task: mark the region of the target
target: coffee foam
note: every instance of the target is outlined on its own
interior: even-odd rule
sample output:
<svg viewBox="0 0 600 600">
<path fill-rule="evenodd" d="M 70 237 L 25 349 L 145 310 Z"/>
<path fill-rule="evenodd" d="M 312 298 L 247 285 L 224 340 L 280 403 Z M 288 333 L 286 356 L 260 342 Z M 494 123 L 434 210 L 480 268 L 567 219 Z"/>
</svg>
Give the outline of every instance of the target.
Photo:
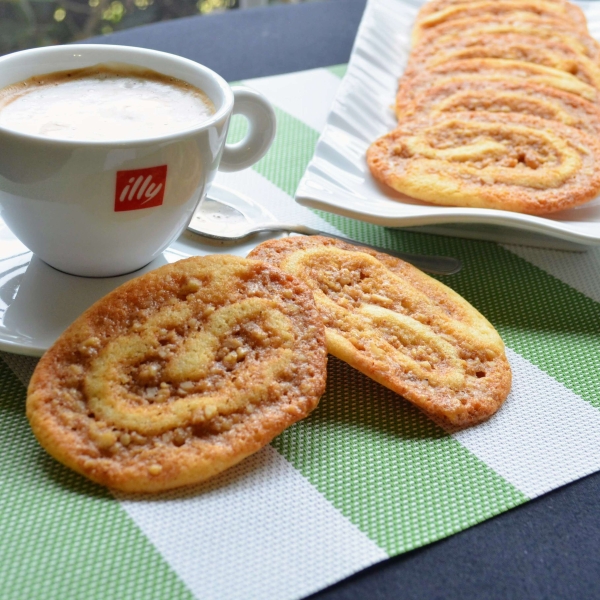
<svg viewBox="0 0 600 600">
<path fill-rule="evenodd" d="M 186 82 L 157 72 L 128 65 L 101 64 L 96 66 L 35 76 L 0 90 L 0 126 L 14 131 L 57 139 L 88 141 L 117 141 L 158 137 L 193 128 L 210 118 L 215 112 L 214 105 L 203 91 Z"/>
</svg>

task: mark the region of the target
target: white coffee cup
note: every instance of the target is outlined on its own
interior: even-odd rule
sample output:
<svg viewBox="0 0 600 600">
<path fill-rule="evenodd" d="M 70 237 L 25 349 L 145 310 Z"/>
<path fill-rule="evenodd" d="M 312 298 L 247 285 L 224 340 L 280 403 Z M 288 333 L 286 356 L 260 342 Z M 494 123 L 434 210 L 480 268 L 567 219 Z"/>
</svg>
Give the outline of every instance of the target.
<svg viewBox="0 0 600 600">
<path fill-rule="evenodd" d="M 266 153 L 275 135 L 276 121 L 274 111 L 266 99 L 256 92 L 242 87 L 231 88 L 219 75 L 202 65 L 171 54 L 132 47 L 101 45 L 71 45 L 41 48 L 14 53 L 0 58 L 0 89 L 37 75 L 92 66 L 101 63 L 118 63 L 147 68 L 187 82 L 202 90 L 214 104 L 216 111 L 209 119 L 189 129 L 158 137 L 123 141 L 86 141 L 62 140 L 16 132 L 0 126 L 0 215 L 15 235 L 41 259 L 57 269 L 71 274 L 96 277 L 120 275 L 139 269 L 157 257 L 187 226 L 199 202 L 205 195 L 218 169 L 231 172 L 249 167 Z M 127 199 L 134 196 L 123 189 L 138 180 L 154 191 L 162 184 L 162 205 L 127 209 Z M 235 144 L 225 144 L 231 114 L 241 114 L 248 119 L 248 132 L 243 140 Z"/>
</svg>

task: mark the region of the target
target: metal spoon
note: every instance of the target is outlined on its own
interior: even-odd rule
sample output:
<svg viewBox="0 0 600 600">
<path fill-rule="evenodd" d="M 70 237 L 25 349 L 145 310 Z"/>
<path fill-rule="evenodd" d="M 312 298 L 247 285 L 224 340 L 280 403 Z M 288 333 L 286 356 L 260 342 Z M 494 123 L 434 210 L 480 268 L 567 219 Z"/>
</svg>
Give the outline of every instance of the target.
<svg viewBox="0 0 600 600">
<path fill-rule="evenodd" d="M 400 258 L 421 269 L 436 274 L 446 275 L 458 273 L 463 266 L 458 259 L 447 257 L 419 255 L 395 251 L 371 245 L 299 224 L 281 223 L 263 207 L 252 200 L 224 187 L 213 184 L 207 197 L 202 201 L 194 214 L 188 227 L 189 230 L 202 236 L 213 240 L 233 242 L 241 240 L 255 233 L 284 231 L 309 235 L 321 235 L 342 240 L 354 245 L 363 246 Z"/>
</svg>

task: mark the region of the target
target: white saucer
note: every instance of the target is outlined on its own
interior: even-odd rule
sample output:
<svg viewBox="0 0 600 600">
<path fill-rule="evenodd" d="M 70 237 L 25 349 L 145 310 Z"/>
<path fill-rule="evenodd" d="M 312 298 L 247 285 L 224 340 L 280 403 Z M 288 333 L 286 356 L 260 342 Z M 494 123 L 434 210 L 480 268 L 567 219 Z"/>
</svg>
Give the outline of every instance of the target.
<svg viewBox="0 0 600 600">
<path fill-rule="evenodd" d="M 281 236 L 267 234 L 256 236 L 247 241 L 233 245 L 213 242 L 187 231 L 158 258 L 142 269 L 124 276 L 105 278 L 88 278 L 69 275 L 52 268 L 32 254 L 12 233 L 0 217 L 0 350 L 23 355 L 40 356 L 49 348 L 70 323 L 97 300 L 124 282 L 165 264 L 195 255 L 216 254 L 232 254 L 245 257 L 259 242 Z M 218 196 L 220 191 L 225 195 L 228 191 L 213 185 L 211 192 Z"/>
</svg>

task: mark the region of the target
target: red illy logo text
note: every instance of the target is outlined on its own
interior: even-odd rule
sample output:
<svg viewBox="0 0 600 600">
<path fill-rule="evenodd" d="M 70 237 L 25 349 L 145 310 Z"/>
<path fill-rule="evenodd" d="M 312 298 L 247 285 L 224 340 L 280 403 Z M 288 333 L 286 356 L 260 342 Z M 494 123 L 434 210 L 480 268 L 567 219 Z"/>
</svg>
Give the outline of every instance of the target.
<svg viewBox="0 0 600 600">
<path fill-rule="evenodd" d="M 167 165 L 159 166 L 141 169 L 117 171 L 114 210 L 117 212 L 135 210 L 159 206 L 163 204 L 167 172 Z"/>
</svg>

